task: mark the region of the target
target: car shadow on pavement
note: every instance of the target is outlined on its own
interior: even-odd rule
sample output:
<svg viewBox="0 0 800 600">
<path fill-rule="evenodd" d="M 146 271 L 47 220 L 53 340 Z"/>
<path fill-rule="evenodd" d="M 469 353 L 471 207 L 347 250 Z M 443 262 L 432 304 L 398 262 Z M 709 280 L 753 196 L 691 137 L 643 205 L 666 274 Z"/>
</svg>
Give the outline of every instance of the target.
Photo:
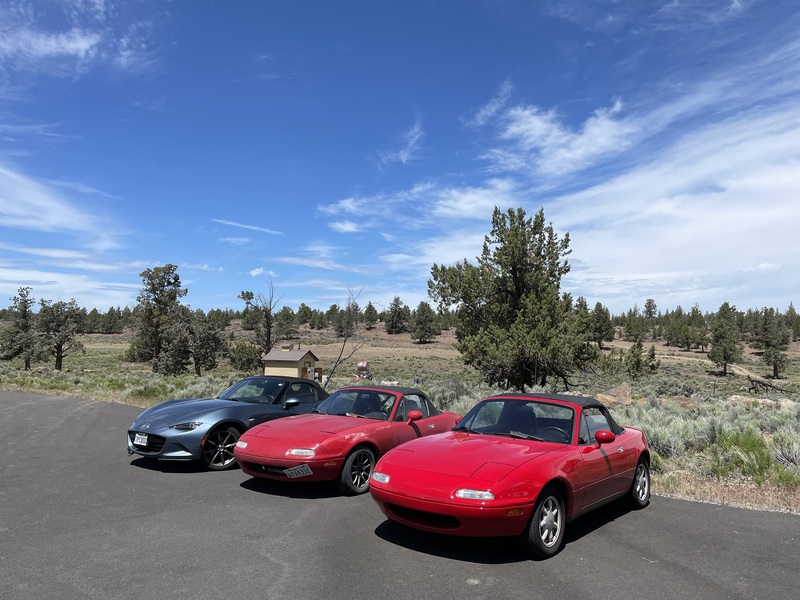
<svg viewBox="0 0 800 600">
<path fill-rule="evenodd" d="M 213 474 L 214 472 L 207 469 L 197 461 L 186 461 L 160 460 L 152 458 L 141 457 L 132 460 L 130 464 L 137 467 L 153 471 L 165 473 L 208 473 Z"/>
<path fill-rule="evenodd" d="M 534 559 L 523 553 L 517 539 L 510 537 L 482 538 L 462 537 L 431 533 L 405 526 L 386 519 L 374 531 L 377 536 L 389 542 L 408 549 L 449 559 L 484 564 L 502 564 L 529 561 Z M 566 526 L 564 546 L 560 553 L 569 552 L 569 545 L 575 542 L 630 512 L 630 508 L 622 502 L 613 502 L 573 521 Z"/>
<path fill-rule="evenodd" d="M 342 495 L 336 488 L 332 482 L 294 482 L 290 483 L 253 477 L 242 482 L 240 486 L 245 489 L 259 493 L 292 498 L 312 499 L 323 498 L 341 497 Z"/>
</svg>

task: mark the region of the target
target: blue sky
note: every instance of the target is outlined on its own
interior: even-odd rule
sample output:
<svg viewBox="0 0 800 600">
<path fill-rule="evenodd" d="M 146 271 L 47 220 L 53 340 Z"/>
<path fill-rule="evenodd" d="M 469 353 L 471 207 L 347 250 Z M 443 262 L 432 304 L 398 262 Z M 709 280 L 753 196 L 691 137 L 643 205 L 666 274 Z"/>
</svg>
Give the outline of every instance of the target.
<svg viewBox="0 0 800 600">
<path fill-rule="evenodd" d="M 32 286 L 35 299 L 75 300 L 86 308 L 135 305 L 143 269 L 176 263 L 193 308 L 242 308 L 241 290 L 267 293 L 271 282 L 281 305 L 323 308 L 346 301 L 350 292 L 382 309 L 397 295 L 412 308 L 426 298 L 431 266 L 477 257 L 495 208 L 523 207 L 531 216 L 541 208 L 558 233 L 570 232 L 572 270 L 562 283 L 565 290 L 621 313 L 651 297 L 662 310 L 694 306 L 713 312 L 726 300 L 743 310 L 768 306 L 783 310 L 800 299 L 800 5 L 794 0 L 610 0 L 338 2 L 85 0 L 0 0 L 0 306 L 22 286 Z"/>
</svg>

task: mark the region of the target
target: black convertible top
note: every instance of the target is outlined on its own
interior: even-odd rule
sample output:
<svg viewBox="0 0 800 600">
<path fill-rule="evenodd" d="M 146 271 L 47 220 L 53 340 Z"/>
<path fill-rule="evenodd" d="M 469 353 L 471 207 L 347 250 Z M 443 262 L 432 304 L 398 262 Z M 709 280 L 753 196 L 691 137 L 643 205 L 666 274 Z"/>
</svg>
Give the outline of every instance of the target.
<svg viewBox="0 0 800 600">
<path fill-rule="evenodd" d="M 554 400 L 569 402 L 573 403 L 584 408 L 594 407 L 601 408 L 608 408 L 598 400 L 590 397 L 565 394 L 547 394 L 510 392 L 503 394 L 497 394 L 491 398 L 513 397 L 529 399 Z"/>
</svg>

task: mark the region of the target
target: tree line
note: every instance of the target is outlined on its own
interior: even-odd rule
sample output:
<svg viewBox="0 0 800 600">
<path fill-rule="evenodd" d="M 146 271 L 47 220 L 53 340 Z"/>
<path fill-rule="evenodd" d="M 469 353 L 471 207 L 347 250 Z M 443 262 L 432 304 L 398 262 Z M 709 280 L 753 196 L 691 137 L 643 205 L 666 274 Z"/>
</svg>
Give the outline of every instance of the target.
<svg viewBox="0 0 800 600">
<path fill-rule="evenodd" d="M 571 388 L 576 377 L 601 370 L 625 370 L 633 378 L 658 371 L 654 342 L 702 352 L 727 375 L 729 366 L 743 360 L 745 343 L 759 352 L 777 379 L 788 366 L 788 344 L 800 338 L 800 318 L 791 303 L 785 313 L 773 308 L 739 310 L 725 301 L 716 312 L 702 312 L 698 305 L 661 312 L 653 299 L 646 299 L 641 310 L 637 305 L 621 315 L 614 315 L 599 301 L 591 309 L 586 299 L 561 291 L 561 279 L 569 273 L 569 233 L 559 238 L 541 210 L 530 218 L 523 209 L 494 209 L 490 234 L 485 237 L 481 256 L 449 266 L 433 264 L 427 290 L 435 306 L 423 301 L 413 310 L 397 296 L 380 312 L 371 301 L 362 308 L 353 292 L 342 307 L 335 303 L 323 311 L 302 303 L 297 310 L 281 305 L 271 283 L 267 292 L 242 291 L 237 297 L 245 304 L 241 310 L 194 310 L 180 302 L 187 292 L 182 286 L 176 265 L 168 264 L 141 272 L 142 285 L 135 308 L 110 308 L 106 313 L 80 308 L 74 299 L 68 302 L 40 300 L 37 312 L 30 287 L 20 287 L 9 308 L 0 311 L 0 359 L 22 359 L 27 370 L 33 361 L 54 357 L 56 369 L 61 369 L 65 356 L 83 350 L 79 335 L 86 333 L 118 333 L 126 329 L 134 333 L 125 360 L 151 363 L 155 372 L 175 375 L 193 369 L 196 374 L 215 368 L 220 358 L 228 358 L 234 370 L 257 371 L 261 358 L 279 341 L 298 337 L 301 324 L 315 330 L 330 328 L 346 343 L 362 326 L 366 331 L 382 325 L 389 334 L 407 334 L 418 343 L 433 342 L 443 329 L 455 329 L 456 345 L 465 363 L 477 369 L 488 383 L 522 390 L 533 385 Z M 243 329 L 254 333 L 240 341 L 223 331 L 234 320 L 239 320 Z M 618 338 L 633 342 L 628 352 L 604 352 L 604 344 Z"/>
</svg>

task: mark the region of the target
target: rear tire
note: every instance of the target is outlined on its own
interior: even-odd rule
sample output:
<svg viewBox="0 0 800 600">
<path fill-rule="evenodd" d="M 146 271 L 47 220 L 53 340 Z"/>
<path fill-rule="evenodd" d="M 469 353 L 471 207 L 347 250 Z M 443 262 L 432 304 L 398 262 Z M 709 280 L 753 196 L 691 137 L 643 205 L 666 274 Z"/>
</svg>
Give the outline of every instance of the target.
<svg viewBox="0 0 800 600">
<path fill-rule="evenodd" d="M 232 427 L 218 429 L 211 432 L 208 436 L 201 450 L 201 462 L 208 470 L 225 470 L 234 467 L 237 463 L 234 456 L 234 449 L 241 434 L 236 428 Z"/>
<path fill-rule="evenodd" d="M 628 496 L 629 504 L 635 509 L 640 509 L 645 507 L 649 504 L 650 498 L 650 475 L 648 463 L 644 458 L 640 458 L 634 476 Z"/>
<path fill-rule="evenodd" d="M 369 488 L 369 481 L 376 463 L 375 455 L 368 447 L 360 447 L 353 450 L 347 458 L 337 481 L 337 488 L 343 493 L 347 495 L 357 495 L 365 493 Z"/>
<path fill-rule="evenodd" d="M 559 552 L 563 544 L 566 520 L 564 499 L 558 489 L 553 486 L 547 486 L 540 494 L 535 505 L 528 528 L 522 535 L 522 545 L 524 550 L 533 557 L 539 559 L 549 558 Z"/>
</svg>

